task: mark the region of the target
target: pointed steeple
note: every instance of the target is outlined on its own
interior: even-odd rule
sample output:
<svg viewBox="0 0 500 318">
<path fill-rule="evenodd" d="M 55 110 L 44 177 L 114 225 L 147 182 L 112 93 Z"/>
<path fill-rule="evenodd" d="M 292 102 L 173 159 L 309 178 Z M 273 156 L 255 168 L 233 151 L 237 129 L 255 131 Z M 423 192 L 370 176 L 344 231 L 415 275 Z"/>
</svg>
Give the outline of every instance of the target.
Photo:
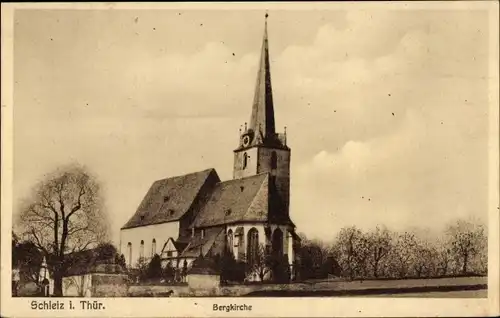
<svg viewBox="0 0 500 318">
<path fill-rule="evenodd" d="M 265 24 L 258 75 L 256 83 L 255 92 L 249 129 L 253 130 L 255 136 L 261 138 L 262 142 L 275 137 L 275 124 L 273 100 L 272 92 L 269 55 L 268 39 L 267 30 L 267 19 L 268 15 L 266 12 L 265 19 Z"/>
</svg>

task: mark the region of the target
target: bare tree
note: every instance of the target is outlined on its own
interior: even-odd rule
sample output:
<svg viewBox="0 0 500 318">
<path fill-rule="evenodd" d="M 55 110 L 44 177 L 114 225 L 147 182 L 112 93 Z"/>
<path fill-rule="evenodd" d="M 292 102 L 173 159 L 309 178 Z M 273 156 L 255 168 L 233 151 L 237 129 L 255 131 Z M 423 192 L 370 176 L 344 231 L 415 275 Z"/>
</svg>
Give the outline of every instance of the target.
<svg viewBox="0 0 500 318">
<path fill-rule="evenodd" d="M 39 183 L 34 189 L 32 197 L 25 201 L 16 224 L 25 238 L 34 243 L 37 247 L 46 257 L 48 266 L 53 273 L 54 283 L 54 296 L 62 296 L 62 279 L 67 268 L 65 260 L 68 254 L 95 247 L 99 243 L 107 240 L 108 232 L 108 222 L 102 208 L 102 203 L 99 186 L 95 179 L 88 174 L 82 166 L 71 166 L 55 172 Z"/>
<path fill-rule="evenodd" d="M 483 225 L 463 220 L 458 220 L 456 223 L 449 226 L 446 232 L 450 241 L 451 251 L 461 266 L 461 274 L 468 274 L 469 266 L 474 257 L 481 254 L 486 248 L 487 239 Z"/>
<path fill-rule="evenodd" d="M 272 268 L 271 263 L 271 255 L 266 252 L 266 248 L 263 244 L 259 244 L 255 257 L 252 261 L 252 264 L 249 264 L 251 272 L 257 274 L 260 280 L 260 281 L 264 281 L 266 275 L 270 272 Z"/>
<path fill-rule="evenodd" d="M 369 257 L 369 262 L 371 266 L 373 276 L 377 278 L 379 275 L 379 270 L 382 260 L 387 256 L 390 251 L 392 247 L 392 240 L 391 235 L 389 231 L 386 227 L 377 226 L 375 230 L 368 234 L 369 248 L 370 248 Z"/>
</svg>

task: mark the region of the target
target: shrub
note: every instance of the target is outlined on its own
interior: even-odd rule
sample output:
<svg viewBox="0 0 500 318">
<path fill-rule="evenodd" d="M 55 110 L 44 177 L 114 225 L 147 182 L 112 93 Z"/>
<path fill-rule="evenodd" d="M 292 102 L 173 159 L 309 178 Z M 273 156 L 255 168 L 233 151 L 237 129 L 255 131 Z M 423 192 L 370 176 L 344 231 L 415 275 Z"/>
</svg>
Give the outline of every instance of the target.
<svg viewBox="0 0 500 318">
<path fill-rule="evenodd" d="M 116 260 L 117 250 L 115 246 L 110 243 L 102 243 L 97 246 L 96 250 L 97 256 L 97 260 L 101 262 L 108 262 L 106 263 L 112 262 Z"/>
<path fill-rule="evenodd" d="M 163 270 L 163 275 L 164 279 L 168 282 L 172 282 L 175 280 L 176 276 L 176 272 L 174 268 L 172 266 L 170 262 L 169 262 Z"/>
<path fill-rule="evenodd" d="M 151 279 L 160 278 L 162 277 L 162 273 L 161 260 L 160 256 L 156 253 L 151 260 L 148 265 L 147 272 L 147 278 Z"/>
<path fill-rule="evenodd" d="M 290 280 L 290 267 L 288 263 L 287 255 L 283 255 L 281 256 L 272 256 L 271 262 L 271 266 L 273 281 L 276 283 L 288 283 Z"/>
<path fill-rule="evenodd" d="M 221 282 L 225 283 L 230 281 L 237 282 L 243 282 L 245 278 L 246 267 L 246 263 L 241 261 L 236 261 L 234 257 L 231 253 L 227 253 L 220 257 L 216 257 L 217 262 L 221 277 Z"/>
</svg>

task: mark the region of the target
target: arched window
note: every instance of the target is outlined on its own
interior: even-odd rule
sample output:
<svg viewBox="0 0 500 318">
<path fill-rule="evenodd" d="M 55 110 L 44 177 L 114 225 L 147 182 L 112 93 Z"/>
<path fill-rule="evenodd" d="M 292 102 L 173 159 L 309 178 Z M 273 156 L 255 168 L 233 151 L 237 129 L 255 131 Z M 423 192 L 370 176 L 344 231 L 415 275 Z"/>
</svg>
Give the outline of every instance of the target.
<svg viewBox="0 0 500 318">
<path fill-rule="evenodd" d="M 283 255 L 283 232 L 278 228 L 273 232 L 272 239 L 272 248 L 273 254 L 279 256 Z"/>
<path fill-rule="evenodd" d="M 259 238 L 258 231 L 256 228 L 252 228 L 248 231 L 247 238 L 248 236 L 247 251 L 247 260 L 249 265 L 253 265 L 256 261 L 259 255 L 258 256 L 259 250 Z"/>
<path fill-rule="evenodd" d="M 156 241 L 153 237 L 152 243 L 151 256 L 152 258 L 156 253 Z"/>
<path fill-rule="evenodd" d="M 233 234 L 232 230 L 229 230 L 227 234 L 227 239 L 228 249 L 229 253 L 233 254 L 233 249 L 234 245 L 233 240 Z"/>
<path fill-rule="evenodd" d="M 243 155 L 243 161 L 242 165 L 243 169 L 246 169 L 248 162 L 248 154 L 245 152 Z"/>
<path fill-rule="evenodd" d="M 144 257 L 144 240 L 141 240 L 140 246 L 140 250 L 139 257 L 142 258 Z"/>
<path fill-rule="evenodd" d="M 132 262 L 132 244 L 130 241 L 127 245 L 127 251 L 128 265 L 131 266 Z"/>
<path fill-rule="evenodd" d="M 277 155 L 275 151 L 272 151 L 271 155 L 270 166 L 271 164 L 271 169 L 276 169 L 277 167 Z"/>
</svg>

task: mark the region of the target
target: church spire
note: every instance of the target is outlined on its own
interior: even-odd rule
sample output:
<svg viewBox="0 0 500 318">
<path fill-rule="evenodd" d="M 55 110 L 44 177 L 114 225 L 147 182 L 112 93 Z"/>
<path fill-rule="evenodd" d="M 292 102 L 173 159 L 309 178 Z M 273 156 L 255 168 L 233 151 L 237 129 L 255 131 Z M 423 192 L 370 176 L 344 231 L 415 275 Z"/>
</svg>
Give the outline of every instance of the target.
<svg viewBox="0 0 500 318">
<path fill-rule="evenodd" d="M 269 54 L 267 28 L 267 21 L 268 15 L 266 12 L 265 19 L 265 24 L 263 40 L 259 67 L 255 90 L 255 92 L 249 129 L 253 130 L 256 136 L 262 138 L 262 142 L 275 137 L 275 127 L 274 110 L 272 92 L 270 69 Z"/>
</svg>

